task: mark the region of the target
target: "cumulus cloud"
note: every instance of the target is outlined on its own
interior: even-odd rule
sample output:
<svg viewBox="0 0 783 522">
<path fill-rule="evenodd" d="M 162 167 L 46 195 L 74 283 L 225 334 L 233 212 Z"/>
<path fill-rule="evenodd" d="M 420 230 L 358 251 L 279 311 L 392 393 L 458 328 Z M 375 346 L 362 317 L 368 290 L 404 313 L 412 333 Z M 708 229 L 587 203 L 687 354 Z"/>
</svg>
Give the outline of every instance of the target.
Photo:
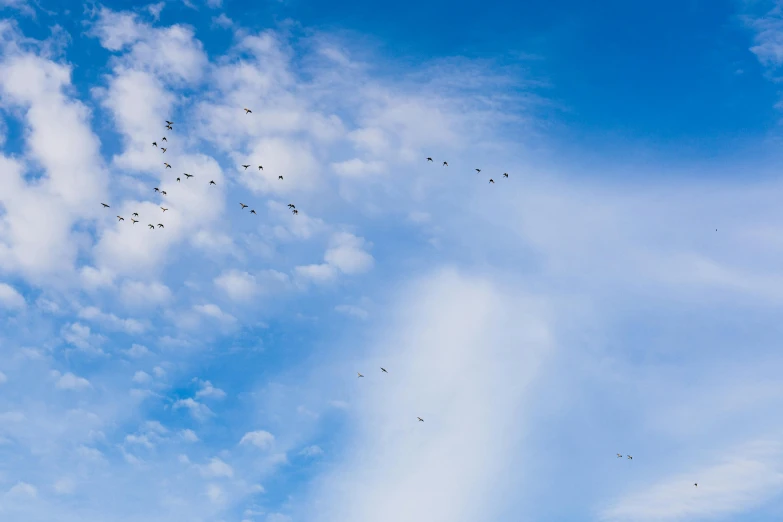
<svg viewBox="0 0 783 522">
<path fill-rule="evenodd" d="M 188 410 L 194 419 L 201 421 L 205 421 L 214 414 L 210 408 L 192 398 L 190 398 L 177 400 L 173 405 L 174 410 L 184 408 Z"/>
<path fill-rule="evenodd" d="M 258 430 L 256 431 L 248 432 L 240 439 L 240 444 L 250 444 L 263 449 L 266 449 L 270 447 L 274 441 L 274 436 L 269 432 L 262 430 Z"/>
<path fill-rule="evenodd" d="M 26 302 L 23 296 L 13 287 L 5 283 L 0 283 L 0 305 L 8 309 L 22 309 L 26 307 Z"/>
<path fill-rule="evenodd" d="M 252 298 L 257 292 L 256 280 L 254 276 L 246 272 L 235 270 L 230 270 L 222 272 L 214 281 L 214 284 L 232 299 L 238 301 L 246 301 Z"/>
<path fill-rule="evenodd" d="M 59 372 L 55 372 L 55 377 L 57 377 L 56 386 L 58 389 L 69 390 L 76 390 L 90 388 L 91 386 L 90 382 L 86 379 L 82 377 L 79 377 L 69 372 L 60 376 Z"/>
</svg>

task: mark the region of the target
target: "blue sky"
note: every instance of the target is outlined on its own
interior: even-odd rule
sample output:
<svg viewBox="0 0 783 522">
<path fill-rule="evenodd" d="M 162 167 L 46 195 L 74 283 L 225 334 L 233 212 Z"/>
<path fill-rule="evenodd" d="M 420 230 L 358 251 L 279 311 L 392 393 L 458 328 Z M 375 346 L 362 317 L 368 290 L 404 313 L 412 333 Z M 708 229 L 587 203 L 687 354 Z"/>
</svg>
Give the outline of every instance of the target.
<svg viewBox="0 0 783 522">
<path fill-rule="evenodd" d="M 271 522 L 592 520 L 597 521 L 774 520 L 783 510 L 783 435 L 779 308 L 783 295 L 780 189 L 780 66 L 783 62 L 783 7 L 773 2 L 542 3 L 344 2 L 189 0 L 147 4 L 0 0 L 0 516 L 1 520 Z"/>
</svg>

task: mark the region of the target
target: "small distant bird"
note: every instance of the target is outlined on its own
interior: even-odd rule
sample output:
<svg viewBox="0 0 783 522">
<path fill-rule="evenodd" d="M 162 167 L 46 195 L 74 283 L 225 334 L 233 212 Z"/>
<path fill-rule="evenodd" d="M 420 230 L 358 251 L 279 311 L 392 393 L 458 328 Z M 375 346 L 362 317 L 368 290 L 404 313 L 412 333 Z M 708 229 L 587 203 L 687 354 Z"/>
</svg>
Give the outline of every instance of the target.
<svg viewBox="0 0 783 522">
<path fill-rule="evenodd" d="M 364 377 L 361 373 L 357 372 L 358 377 L 360 378 Z"/>
<path fill-rule="evenodd" d="M 166 124 L 169 126 L 173 125 L 173 122 L 166 120 Z"/>
<path fill-rule="evenodd" d="M 424 422 L 424 421 L 421 417 L 417 417 L 417 418 L 420 422 Z"/>
<path fill-rule="evenodd" d="M 251 209 L 250 213 L 253 214 L 257 214 L 255 210 Z"/>
<path fill-rule="evenodd" d="M 616 453 L 617 457 L 618 458 L 622 458 L 623 455 L 618 453 L 617 455 Z"/>
<path fill-rule="evenodd" d="M 445 161 L 444 161 L 442 166 L 446 166 L 447 168 L 448 164 L 446 161 Z"/>
<path fill-rule="evenodd" d="M 158 187 L 154 187 L 154 191 L 156 192 L 160 192 L 160 189 Z"/>
<path fill-rule="evenodd" d="M 279 180 L 283 180 L 284 179 L 282 175 L 281 174 L 278 178 Z"/>
<path fill-rule="evenodd" d="M 110 205 L 104 203 L 100 203 L 102 204 L 104 208 L 110 208 Z"/>
<path fill-rule="evenodd" d="M 139 221 L 132 218 L 131 220 L 133 224 L 137 223 Z"/>
<path fill-rule="evenodd" d="M 217 184 L 213 181 L 210 181 L 209 184 L 211 185 L 215 185 Z"/>
<path fill-rule="evenodd" d="M 168 148 L 161 148 L 162 153 L 165 153 L 167 149 Z"/>
<path fill-rule="evenodd" d="M 246 171 L 246 169 L 251 165 L 242 165 Z"/>
<path fill-rule="evenodd" d="M 117 216 L 118 220 L 118 222 L 121 221 L 125 220 L 124 219 L 123 217 L 119 216 Z"/>
<path fill-rule="evenodd" d="M 384 373 L 388 373 L 387 370 L 382 367 L 380 368 Z"/>
<path fill-rule="evenodd" d="M 298 214 L 298 210 L 294 209 L 293 208 L 292 212 L 295 216 L 296 215 Z"/>
<path fill-rule="evenodd" d="M 165 225 L 161 224 L 156 225 L 160 228 L 164 228 L 164 226 Z"/>
<path fill-rule="evenodd" d="M 169 130 L 173 130 L 173 127 L 171 125 L 167 125 L 166 129 Z"/>
<path fill-rule="evenodd" d="M 183 173 L 184 176 L 186 176 L 186 178 L 189 178 L 194 176 L 187 173 Z"/>
<path fill-rule="evenodd" d="M 162 141 L 167 141 L 167 138 L 164 136 L 162 139 Z"/>
<path fill-rule="evenodd" d="M 477 173 L 480 173 L 481 171 L 481 169 L 476 168 L 475 171 L 476 169 Z"/>
<path fill-rule="evenodd" d="M 259 170 L 263 170 L 263 166 L 259 165 L 258 168 Z"/>
<path fill-rule="evenodd" d="M 490 183 L 494 184 L 495 183 L 493 179 L 490 179 L 489 182 Z"/>
<path fill-rule="evenodd" d="M 288 208 L 293 209 L 295 208 L 295 205 L 293 204 L 288 204 Z"/>
<path fill-rule="evenodd" d="M 244 110 L 246 113 L 247 114 L 251 113 L 253 112 L 249 109 L 247 108 L 244 108 Z"/>
<path fill-rule="evenodd" d="M 507 178 L 509 177 L 508 173 L 504 173 L 503 175 L 506 179 Z"/>
<path fill-rule="evenodd" d="M 138 213 L 133 213 L 132 216 L 137 217 L 138 217 Z"/>
<path fill-rule="evenodd" d="M 154 225 L 150 224 L 149 225 L 148 224 L 149 228 L 154 230 L 155 226 L 154 228 Z"/>
<path fill-rule="evenodd" d="M 695 485 L 693 486 L 698 487 L 698 484 L 696 483 L 693 484 Z"/>
<path fill-rule="evenodd" d="M 426 158 L 428 162 L 433 162 L 433 159 L 430 157 L 428 157 Z"/>
<path fill-rule="evenodd" d="M 632 460 L 634 458 L 630 455 L 628 455 L 627 458 L 628 460 Z"/>
<path fill-rule="evenodd" d="M 163 212 L 167 211 L 168 209 L 163 207 L 159 207 L 161 208 Z"/>
<path fill-rule="evenodd" d="M 157 143 L 156 142 L 152 142 L 152 144 L 153 146 L 158 147 Z"/>
<path fill-rule="evenodd" d="M 165 162 L 164 161 L 165 168 L 171 168 L 171 165 Z"/>
<path fill-rule="evenodd" d="M 163 195 L 167 195 L 166 191 L 161 191 L 159 192 Z"/>
<path fill-rule="evenodd" d="M 247 205 L 246 205 L 240 202 L 240 204 L 242 208 L 243 209 L 249 206 Z"/>
<path fill-rule="evenodd" d="M 178 182 L 180 182 L 181 181 L 179 177 L 177 177 L 176 180 Z"/>
</svg>

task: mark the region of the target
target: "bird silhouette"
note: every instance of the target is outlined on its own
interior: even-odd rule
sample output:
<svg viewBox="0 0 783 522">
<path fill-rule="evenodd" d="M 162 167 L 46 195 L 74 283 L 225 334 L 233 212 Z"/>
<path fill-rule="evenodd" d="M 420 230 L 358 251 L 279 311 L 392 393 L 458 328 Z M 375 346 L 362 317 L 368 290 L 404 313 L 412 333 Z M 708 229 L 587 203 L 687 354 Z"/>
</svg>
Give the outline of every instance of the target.
<svg viewBox="0 0 783 522">
<path fill-rule="evenodd" d="M 417 417 L 417 418 L 420 422 L 424 422 L 424 421 L 421 417 Z"/>
<path fill-rule="evenodd" d="M 508 173 L 504 173 L 503 175 L 506 179 L 507 178 L 509 177 Z"/>
<path fill-rule="evenodd" d="M 448 164 L 445 160 L 442 165 L 442 166 L 446 166 L 447 168 Z"/>
<path fill-rule="evenodd" d="M 263 166 L 259 165 L 258 168 L 259 170 L 263 170 Z"/>
<path fill-rule="evenodd" d="M 139 221 L 132 218 L 131 220 L 133 225 L 134 224 L 138 222 Z"/>
<path fill-rule="evenodd" d="M 211 181 L 210 180 L 209 185 L 215 185 L 217 184 L 213 181 Z"/>
<path fill-rule="evenodd" d="M 293 208 L 292 212 L 295 216 L 296 215 L 298 214 L 298 210 L 294 209 Z"/>
<path fill-rule="evenodd" d="M 288 204 L 288 208 L 293 209 L 295 208 L 295 205 L 293 204 Z"/>
<path fill-rule="evenodd" d="M 133 213 L 132 216 L 137 217 L 138 217 L 138 213 Z"/>
<path fill-rule="evenodd" d="M 173 125 L 173 122 L 166 120 L 166 124 L 169 126 Z"/>
<path fill-rule="evenodd" d="M 171 125 L 167 125 L 166 128 L 168 130 L 173 130 L 173 127 Z"/>
<path fill-rule="evenodd" d="M 433 159 L 430 157 L 428 157 L 426 158 L 428 162 L 433 162 Z"/>
<path fill-rule="evenodd" d="M 249 206 L 247 205 L 246 205 L 240 202 L 240 204 L 242 208 L 243 209 Z"/>
<path fill-rule="evenodd" d="M 250 213 L 253 214 L 257 214 L 255 210 L 251 209 Z"/>
<path fill-rule="evenodd" d="M 245 114 L 249 114 L 253 112 L 250 109 L 246 108 L 244 108 L 244 111 L 247 113 Z"/>
<path fill-rule="evenodd" d="M 164 228 L 164 226 L 165 225 L 161 224 L 156 225 L 160 228 Z"/>
<path fill-rule="evenodd" d="M 360 378 L 364 377 L 361 373 L 357 372 L 358 377 Z"/>
<path fill-rule="evenodd" d="M 149 228 L 154 230 L 155 227 L 153 226 L 155 225 L 149 224 L 148 226 Z"/>
<path fill-rule="evenodd" d="M 162 154 L 163 152 L 164 154 L 167 150 L 167 148 L 165 148 L 161 147 Z"/>
<path fill-rule="evenodd" d="M 381 372 L 388 373 L 387 370 L 382 367 L 380 369 L 383 371 Z"/>
<path fill-rule="evenodd" d="M 284 179 L 282 175 L 279 175 L 278 179 L 281 180 L 283 180 Z"/>
<path fill-rule="evenodd" d="M 104 208 L 110 208 L 110 205 L 104 203 L 100 203 L 102 204 Z"/>
<path fill-rule="evenodd" d="M 475 169 L 477 173 L 480 173 L 481 171 L 482 170 L 477 168 Z"/>
<path fill-rule="evenodd" d="M 163 212 L 167 211 L 169 209 L 162 207 L 160 207 Z"/>
<path fill-rule="evenodd" d="M 167 195 L 166 191 L 161 191 L 159 192 L 163 195 Z"/>
<path fill-rule="evenodd" d="M 180 182 L 181 181 L 179 177 L 177 177 L 176 180 L 178 182 Z"/>
<path fill-rule="evenodd" d="M 489 182 L 490 183 L 494 184 L 495 183 L 493 179 L 490 179 Z"/>
<path fill-rule="evenodd" d="M 171 165 L 165 162 L 164 161 L 165 168 L 171 168 Z"/>
<path fill-rule="evenodd" d="M 164 136 L 162 139 L 162 141 L 167 141 L 167 138 Z"/>
<path fill-rule="evenodd" d="M 627 458 L 628 460 L 632 460 L 634 458 L 630 455 L 628 455 Z"/>
<path fill-rule="evenodd" d="M 246 171 L 247 169 L 250 165 L 241 165 L 243 166 Z"/>
<path fill-rule="evenodd" d="M 152 142 L 152 145 L 156 147 L 158 147 L 158 144 L 156 142 Z"/>
<path fill-rule="evenodd" d="M 160 192 L 160 189 L 158 187 L 154 187 L 154 191 L 156 192 Z"/>
<path fill-rule="evenodd" d="M 186 176 L 186 178 L 189 178 L 194 176 L 187 173 L 183 173 L 184 176 Z"/>
<path fill-rule="evenodd" d="M 118 222 L 121 221 L 125 220 L 124 219 L 123 217 L 119 216 L 117 216 L 118 220 Z"/>
</svg>

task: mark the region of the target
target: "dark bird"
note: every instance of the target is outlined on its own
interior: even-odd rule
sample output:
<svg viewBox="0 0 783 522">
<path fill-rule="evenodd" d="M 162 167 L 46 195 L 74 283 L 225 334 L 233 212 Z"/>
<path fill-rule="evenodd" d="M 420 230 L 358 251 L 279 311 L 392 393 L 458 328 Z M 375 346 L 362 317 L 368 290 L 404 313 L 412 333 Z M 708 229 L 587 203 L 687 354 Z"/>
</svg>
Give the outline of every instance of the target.
<svg viewBox="0 0 783 522">
<path fill-rule="evenodd" d="M 421 417 L 417 417 L 417 418 L 419 421 L 424 422 L 424 421 Z"/>
<path fill-rule="evenodd" d="M 165 162 L 164 161 L 165 168 L 171 168 L 171 165 Z"/>
<path fill-rule="evenodd" d="M 167 141 L 167 139 L 168 138 L 164 137 L 163 136 L 162 141 Z"/>
<path fill-rule="evenodd" d="M 387 370 L 382 367 L 380 368 L 384 373 L 388 373 Z"/>
<path fill-rule="evenodd" d="M 102 204 L 104 208 L 110 208 L 110 205 L 104 203 L 100 203 Z"/>
<path fill-rule="evenodd" d="M 430 157 L 428 157 L 426 158 L 428 162 L 433 162 L 433 159 Z"/>
<path fill-rule="evenodd" d="M 138 217 L 138 213 L 133 213 L 132 216 L 137 217 Z"/>
<path fill-rule="evenodd" d="M 628 460 L 632 460 L 634 458 L 630 455 L 628 455 L 627 458 Z"/>
<path fill-rule="evenodd" d="M 258 168 L 259 170 L 263 170 L 263 166 L 259 165 Z"/>
<path fill-rule="evenodd" d="M 361 373 L 357 372 L 359 378 L 365 377 L 361 374 Z"/>
<path fill-rule="evenodd" d="M 480 173 L 481 171 L 481 169 L 476 168 L 475 171 L 476 169 L 477 173 Z"/>
<path fill-rule="evenodd" d="M 253 112 L 249 109 L 247 108 L 244 108 L 244 110 L 246 113 L 247 114 L 251 113 Z"/>
<path fill-rule="evenodd" d="M 281 174 L 278 178 L 279 180 L 283 180 L 284 179 L 282 175 Z"/>
<path fill-rule="evenodd" d="M 444 161 L 442 166 L 448 166 L 448 163 L 445 161 Z"/>
<path fill-rule="evenodd" d="M 179 177 L 177 177 L 176 180 L 178 182 L 180 182 L 181 181 Z"/>
<path fill-rule="evenodd" d="M 617 457 L 618 458 L 622 458 L 623 455 L 618 453 L 617 455 L 616 453 Z"/>
<path fill-rule="evenodd" d="M 293 209 L 295 208 L 295 205 L 291 204 L 288 204 L 288 208 Z"/>
<path fill-rule="evenodd" d="M 165 225 L 161 224 L 156 225 L 160 228 L 164 228 L 164 226 Z"/>
<path fill-rule="evenodd" d="M 506 179 L 507 178 L 509 177 L 508 173 L 504 173 L 503 175 Z"/>
<path fill-rule="evenodd" d="M 165 128 L 168 130 L 173 130 L 173 127 L 170 125 L 169 125 Z"/>
<path fill-rule="evenodd" d="M 696 487 L 699 485 L 696 483 L 694 483 L 694 486 Z"/>
<path fill-rule="evenodd" d="M 173 122 L 166 120 L 166 124 L 169 126 L 173 125 Z"/>
<path fill-rule="evenodd" d="M 133 224 L 137 223 L 139 221 L 132 218 L 131 220 Z"/>
<path fill-rule="evenodd" d="M 187 173 L 183 173 L 186 178 L 189 178 L 194 176 Z"/>
<path fill-rule="evenodd" d="M 213 181 L 211 181 L 210 180 L 209 185 L 215 185 L 217 184 Z"/>
<path fill-rule="evenodd" d="M 161 208 L 163 212 L 167 211 L 168 209 L 163 207 L 159 207 Z"/>
<path fill-rule="evenodd" d="M 246 205 L 240 202 L 240 204 L 242 208 L 243 209 L 249 206 L 247 205 Z"/>
<path fill-rule="evenodd" d="M 246 169 L 251 165 L 242 165 L 246 171 Z"/>
<path fill-rule="evenodd" d="M 298 210 L 294 209 L 293 208 L 292 212 L 295 216 L 296 215 L 298 214 Z"/>
<path fill-rule="evenodd" d="M 152 142 L 152 144 L 153 146 L 158 147 L 157 143 L 156 142 Z"/>
<path fill-rule="evenodd" d="M 160 189 L 158 187 L 154 187 L 154 191 L 156 192 L 160 192 Z"/>
<path fill-rule="evenodd" d="M 167 149 L 168 148 L 161 148 L 162 153 L 165 153 Z"/>
<path fill-rule="evenodd" d="M 163 195 L 167 195 L 166 191 L 161 191 L 160 193 Z"/>
<path fill-rule="evenodd" d="M 489 182 L 490 183 L 494 184 L 495 183 L 493 179 L 490 179 Z"/>
<path fill-rule="evenodd" d="M 154 225 L 150 224 L 149 225 L 148 224 L 149 228 L 154 230 L 155 226 L 154 228 Z"/>
<path fill-rule="evenodd" d="M 119 216 L 117 216 L 118 220 L 118 222 L 121 221 L 125 220 L 124 219 L 123 217 Z"/>
<path fill-rule="evenodd" d="M 252 209 L 251 209 L 250 213 L 252 214 L 256 214 L 256 211 Z"/>
</svg>

